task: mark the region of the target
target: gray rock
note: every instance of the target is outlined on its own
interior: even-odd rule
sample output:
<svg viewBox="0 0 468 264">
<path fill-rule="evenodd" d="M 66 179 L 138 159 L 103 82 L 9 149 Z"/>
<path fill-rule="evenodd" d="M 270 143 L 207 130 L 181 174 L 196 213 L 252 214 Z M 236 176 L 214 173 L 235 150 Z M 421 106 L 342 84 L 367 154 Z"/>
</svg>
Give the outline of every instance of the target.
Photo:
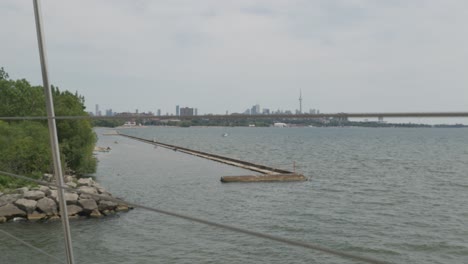
<svg viewBox="0 0 468 264">
<path fill-rule="evenodd" d="M 79 178 L 77 182 L 78 186 L 93 186 L 94 182 L 95 183 L 92 179 L 93 178 Z"/>
<path fill-rule="evenodd" d="M 46 197 L 41 199 L 37 202 L 37 208 L 41 210 L 43 212 L 48 215 L 53 215 L 57 214 L 57 206 L 56 202 L 53 199 Z"/>
<path fill-rule="evenodd" d="M 92 195 L 88 194 L 86 194 L 82 193 L 81 195 L 80 193 L 80 200 L 85 199 L 92 199 L 96 201 L 96 202 L 100 200 L 99 197 L 96 197 Z"/>
<path fill-rule="evenodd" d="M 65 193 L 65 197 L 64 197 L 66 201 L 66 204 L 77 204 L 78 196 L 79 198 L 78 194 L 74 193 L 67 193 L 69 192 Z"/>
<path fill-rule="evenodd" d="M 67 182 L 66 185 L 71 188 L 76 188 L 77 186 L 77 184 L 71 181 L 69 182 Z"/>
<path fill-rule="evenodd" d="M 101 211 L 110 210 L 108 211 L 113 210 L 119 205 L 117 203 L 110 201 L 105 200 L 101 200 L 99 203 L 98 209 Z"/>
<path fill-rule="evenodd" d="M 0 223 L 5 223 L 7 220 L 7 218 L 2 216 L 1 218 L 0 216 Z"/>
<path fill-rule="evenodd" d="M 78 201 L 79 205 L 82 207 L 84 212 L 86 213 L 90 213 L 94 210 L 98 208 L 98 206 L 95 200 L 91 199 L 83 199 Z"/>
<path fill-rule="evenodd" d="M 4 195 L 0 197 L 0 206 L 3 206 L 9 203 L 13 203 L 15 201 L 22 198 L 24 196 L 21 194 L 4 194 Z"/>
<path fill-rule="evenodd" d="M 31 200 L 22 198 L 14 202 L 15 205 L 19 208 L 25 211 L 29 214 L 33 213 L 36 208 L 37 203 L 35 200 Z"/>
<path fill-rule="evenodd" d="M 115 211 L 111 210 L 106 210 L 102 211 L 102 214 L 106 216 L 113 215 L 115 215 Z"/>
<path fill-rule="evenodd" d="M 129 211 L 130 208 L 126 205 L 124 204 L 120 204 L 116 207 L 115 211 L 118 212 L 125 212 Z"/>
<path fill-rule="evenodd" d="M 90 214 L 90 217 L 95 218 L 99 218 L 103 216 L 98 209 L 94 209 Z"/>
<path fill-rule="evenodd" d="M 52 174 L 43 174 L 43 180 L 46 181 L 50 182 L 54 177 Z"/>
<path fill-rule="evenodd" d="M 22 188 L 15 189 L 13 193 L 18 194 L 23 194 L 27 192 L 28 190 L 29 192 L 29 188 L 27 187 L 20 187 Z"/>
<path fill-rule="evenodd" d="M 97 190 L 99 194 L 107 193 L 105 189 L 101 187 L 98 187 Z"/>
<path fill-rule="evenodd" d="M 67 175 L 64 177 L 64 182 L 66 183 L 73 182 L 74 178 L 73 176 Z"/>
<path fill-rule="evenodd" d="M 51 192 L 50 188 L 46 186 L 42 186 L 42 184 L 39 188 L 40 191 L 44 192 L 46 196 L 49 196 Z"/>
<path fill-rule="evenodd" d="M 86 193 L 97 194 L 97 190 L 95 188 L 87 186 L 81 186 L 77 189 L 81 192 Z"/>
<path fill-rule="evenodd" d="M 49 219 L 47 220 L 52 222 L 60 220 L 60 217 L 56 215 L 52 215 L 54 216 L 51 216 L 48 218 Z"/>
<path fill-rule="evenodd" d="M 67 205 L 67 212 L 69 216 L 71 215 L 75 215 L 81 213 L 83 210 L 83 208 L 79 206 L 75 205 Z"/>
<path fill-rule="evenodd" d="M 45 193 L 41 191 L 37 190 L 38 191 L 28 191 L 24 193 L 24 198 L 33 200 L 37 200 L 41 199 L 45 197 Z"/>
<path fill-rule="evenodd" d="M 9 203 L 1 207 L 0 208 L 0 217 L 7 217 L 7 218 L 19 216 L 26 216 L 26 213 L 22 210 L 21 210 L 11 203 Z"/>
<path fill-rule="evenodd" d="M 107 192 L 102 192 L 104 193 L 101 193 L 98 195 L 106 197 L 107 196 L 108 197 L 112 197 L 112 194 L 111 194 Z"/>
<path fill-rule="evenodd" d="M 31 214 L 28 214 L 27 219 L 30 221 L 38 221 L 46 218 L 46 214 L 42 213 L 39 213 L 35 212 Z"/>
<path fill-rule="evenodd" d="M 51 190 L 51 192 L 49 196 L 50 199 L 51 197 L 54 201 L 58 202 L 58 191 L 56 190 Z"/>
</svg>

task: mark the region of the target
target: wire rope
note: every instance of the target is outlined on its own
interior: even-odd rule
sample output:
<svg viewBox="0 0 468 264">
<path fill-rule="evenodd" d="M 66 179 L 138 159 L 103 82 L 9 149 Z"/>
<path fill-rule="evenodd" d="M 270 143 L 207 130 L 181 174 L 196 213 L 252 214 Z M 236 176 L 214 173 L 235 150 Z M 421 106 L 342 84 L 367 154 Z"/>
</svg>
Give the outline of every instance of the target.
<svg viewBox="0 0 468 264">
<path fill-rule="evenodd" d="M 0 174 L 29 181 L 48 186 L 59 188 L 66 190 L 89 195 L 94 197 L 119 203 L 124 203 L 130 206 L 178 218 L 211 226 L 220 228 L 248 235 L 283 243 L 288 245 L 310 249 L 341 257 L 373 264 L 384 264 L 388 262 L 364 256 L 357 255 L 337 250 L 319 245 L 306 242 L 293 240 L 286 238 L 263 233 L 229 225 L 223 224 L 208 220 L 182 214 L 175 212 L 160 209 L 134 203 L 115 198 L 81 191 L 69 187 L 61 186 L 51 183 L 43 181 L 32 179 L 25 176 L 9 173 L 0 170 Z"/>
</svg>

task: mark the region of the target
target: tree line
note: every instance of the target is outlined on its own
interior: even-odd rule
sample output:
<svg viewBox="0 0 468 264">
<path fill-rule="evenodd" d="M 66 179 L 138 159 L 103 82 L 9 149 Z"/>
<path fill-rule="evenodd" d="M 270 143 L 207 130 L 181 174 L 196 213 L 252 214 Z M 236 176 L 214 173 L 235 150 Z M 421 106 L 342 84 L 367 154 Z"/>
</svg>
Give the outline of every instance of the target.
<svg viewBox="0 0 468 264">
<path fill-rule="evenodd" d="M 43 173 L 52 173 L 53 169 L 47 120 L 0 120 L 0 170 L 35 178 L 40 178 Z M 69 173 L 82 174 L 95 172 L 97 163 L 96 159 L 93 155 L 94 146 L 97 139 L 89 120 L 56 120 L 57 130 L 63 168 Z M 38 116 L 46 116 L 45 94 L 42 86 L 32 86 L 26 79 L 12 80 L 2 67 L 0 70 L 0 116 L 7 117 Z M 84 104 L 84 97 L 78 94 L 67 91 L 61 91 L 58 87 L 52 86 L 55 112 L 57 116 L 80 116 L 87 115 Z M 12 188 L 27 184 L 23 181 L 16 180 L 9 177 L 0 175 L 0 188 Z"/>
</svg>

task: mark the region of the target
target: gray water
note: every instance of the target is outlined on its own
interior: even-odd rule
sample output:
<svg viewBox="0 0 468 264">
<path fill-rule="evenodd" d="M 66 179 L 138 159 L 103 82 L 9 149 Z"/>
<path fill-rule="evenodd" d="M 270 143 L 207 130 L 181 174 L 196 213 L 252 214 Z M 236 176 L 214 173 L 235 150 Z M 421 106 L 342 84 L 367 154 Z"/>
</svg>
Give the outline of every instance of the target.
<svg viewBox="0 0 468 264">
<path fill-rule="evenodd" d="M 296 169 L 311 179 L 306 182 L 276 183 L 238 183 L 222 184 L 219 180 L 220 176 L 253 174 L 247 171 L 117 136 L 104 136 L 106 129 L 98 129 L 99 146 L 111 146 L 112 152 L 98 154 L 99 164 L 95 178 L 116 196 L 134 202 L 271 234 L 322 245 L 355 254 L 368 256 L 394 263 L 468 263 L 468 131 L 464 129 L 291 128 L 179 128 L 150 127 L 120 130 L 129 134 L 290 170 L 296 162 Z M 77 263 L 358 263 L 310 250 L 292 247 L 177 219 L 139 209 L 115 217 L 72 221 L 72 233 Z M 16 235 L 58 257 L 63 258 L 63 242 L 60 222 L 39 224 L 19 223 L 0 225 L 1 229 Z M 30 263 L 32 258 L 37 263 L 54 263 L 50 258 L 41 256 L 10 239 L 0 237 L 0 263 Z"/>
</svg>

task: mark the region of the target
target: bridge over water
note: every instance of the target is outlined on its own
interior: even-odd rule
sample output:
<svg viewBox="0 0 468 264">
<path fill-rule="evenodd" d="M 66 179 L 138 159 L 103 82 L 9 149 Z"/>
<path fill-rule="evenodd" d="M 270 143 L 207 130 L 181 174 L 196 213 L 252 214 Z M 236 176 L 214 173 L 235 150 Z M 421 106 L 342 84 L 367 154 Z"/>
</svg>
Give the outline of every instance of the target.
<svg viewBox="0 0 468 264">
<path fill-rule="evenodd" d="M 164 120 L 175 119 L 185 120 L 198 119 L 307 119 L 330 118 L 451 118 L 455 117 L 462 118 L 468 117 L 468 112 L 359 112 L 353 113 L 341 112 L 339 113 L 302 114 L 265 114 L 255 115 L 241 114 L 219 115 L 210 114 L 204 115 L 179 116 L 171 115 L 160 115 L 162 116 L 143 114 L 120 114 L 112 116 L 57 116 L 50 118 L 43 116 L 4 117 L 0 117 L 0 120 L 30 120 L 51 119 L 55 119 L 59 120 L 64 119 L 119 119 L 140 118 Z"/>
</svg>

